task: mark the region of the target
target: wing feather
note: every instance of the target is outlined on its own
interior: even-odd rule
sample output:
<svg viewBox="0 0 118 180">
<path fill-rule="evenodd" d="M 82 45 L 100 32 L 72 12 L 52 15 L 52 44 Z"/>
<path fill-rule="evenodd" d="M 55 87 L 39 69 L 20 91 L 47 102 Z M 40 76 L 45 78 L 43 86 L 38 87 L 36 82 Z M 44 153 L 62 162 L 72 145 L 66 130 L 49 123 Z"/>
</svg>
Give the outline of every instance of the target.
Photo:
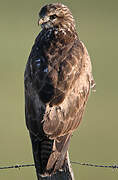
<svg viewBox="0 0 118 180">
<path fill-rule="evenodd" d="M 76 62 L 76 63 L 77 64 L 73 64 L 74 74 L 75 75 L 76 73 L 79 74 L 73 77 L 72 85 L 71 83 L 70 87 L 71 87 L 68 91 L 62 103 L 61 103 L 57 106 L 53 106 L 53 108 L 49 106 L 47 106 L 46 113 L 44 117 L 44 121 L 43 128 L 45 133 L 49 135 L 50 138 L 55 138 L 55 139 L 60 136 L 64 136 L 65 134 L 73 132 L 78 126 L 81 121 L 85 107 L 90 91 L 91 86 L 91 82 L 93 82 L 92 71 L 91 62 L 86 48 L 82 42 L 81 43 L 80 41 L 82 50 L 80 52 L 80 48 L 76 49 L 76 52 L 78 49 L 78 54 L 81 53 L 81 63 L 83 64 L 79 65 L 78 66 L 78 61 L 80 64 L 80 62 L 79 58 L 77 63 L 77 57 L 75 59 L 73 55 L 74 60 L 72 58 L 71 60 Z M 78 72 L 79 66 L 81 66 L 81 68 Z M 50 128 L 52 130 L 49 132 Z"/>
</svg>

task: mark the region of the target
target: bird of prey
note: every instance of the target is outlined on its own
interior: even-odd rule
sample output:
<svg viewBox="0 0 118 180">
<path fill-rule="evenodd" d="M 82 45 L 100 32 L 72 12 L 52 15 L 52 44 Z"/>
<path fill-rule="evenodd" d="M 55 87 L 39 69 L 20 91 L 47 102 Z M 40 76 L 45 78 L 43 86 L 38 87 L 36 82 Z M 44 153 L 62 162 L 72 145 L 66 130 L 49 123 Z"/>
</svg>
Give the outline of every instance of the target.
<svg viewBox="0 0 118 180">
<path fill-rule="evenodd" d="M 41 32 L 38 35 L 33 46 L 26 65 L 25 73 L 24 77 L 25 87 L 25 104 L 26 124 L 31 138 L 34 160 L 37 173 L 38 173 L 44 176 L 48 174 L 50 175 L 54 173 L 58 170 L 62 169 L 67 156 L 68 147 L 72 134 L 80 124 L 88 97 L 90 92 L 91 87 L 94 86 L 94 82 L 92 74 L 92 69 L 89 55 L 85 46 L 78 36 L 75 26 L 75 22 L 71 12 L 66 6 L 60 3 L 55 3 L 46 5 L 40 10 L 38 24 L 40 24 L 42 28 Z"/>
</svg>

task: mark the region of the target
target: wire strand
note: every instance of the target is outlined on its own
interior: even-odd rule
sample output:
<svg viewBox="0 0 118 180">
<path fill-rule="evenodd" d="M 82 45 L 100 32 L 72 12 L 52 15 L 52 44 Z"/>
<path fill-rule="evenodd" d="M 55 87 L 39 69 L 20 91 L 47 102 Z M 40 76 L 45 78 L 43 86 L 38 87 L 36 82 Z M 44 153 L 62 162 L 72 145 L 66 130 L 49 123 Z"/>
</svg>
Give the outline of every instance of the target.
<svg viewBox="0 0 118 180">
<path fill-rule="evenodd" d="M 81 166 L 96 167 L 103 168 L 107 168 L 118 169 L 118 165 L 101 165 L 89 163 L 84 163 L 72 161 L 69 161 L 73 164 L 76 164 Z M 32 164 L 20 164 L 22 165 L 16 164 L 17 165 L 8 166 L 4 166 L 2 167 L 1 165 L 0 170 L 7 169 L 18 169 L 26 167 L 32 167 L 36 165 Z"/>
<path fill-rule="evenodd" d="M 83 166 L 96 167 L 103 168 L 107 168 L 118 169 L 118 165 L 101 165 L 89 163 L 84 163 L 71 161 L 71 163 L 76 164 Z"/>
</svg>

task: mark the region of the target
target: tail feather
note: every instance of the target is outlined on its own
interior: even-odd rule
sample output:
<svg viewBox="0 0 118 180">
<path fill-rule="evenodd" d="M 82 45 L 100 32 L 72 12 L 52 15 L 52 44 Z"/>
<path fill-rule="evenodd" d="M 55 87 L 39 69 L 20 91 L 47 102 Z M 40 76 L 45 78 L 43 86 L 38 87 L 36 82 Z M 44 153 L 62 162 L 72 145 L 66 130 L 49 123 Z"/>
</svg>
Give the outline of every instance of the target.
<svg viewBox="0 0 118 180">
<path fill-rule="evenodd" d="M 44 137 L 44 139 L 42 138 L 41 142 L 40 139 L 36 138 L 34 135 L 30 134 L 32 145 L 32 149 L 34 158 L 35 166 L 37 174 L 45 174 L 46 172 L 46 166 L 51 153 L 52 153 L 53 145 L 53 140 L 47 139 L 49 138 Z"/>
<path fill-rule="evenodd" d="M 48 140 L 50 139 L 46 140 L 45 140 L 41 142 L 41 160 L 40 164 L 41 162 L 42 171 L 45 172 L 46 171 L 46 167 L 49 157 L 52 152 L 52 143 L 53 145 L 52 140 Z"/>
<path fill-rule="evenodd" d="M 70 140 L 71 134 L 67 134 L 69 135 L 66 135 L 62 137 L 61 137 L 54 141 L 53 146 L 53 151 L 49 158 L 46 168 L 48 170 L 52 169 L 52 172 L 54 172 L 58 170 L 63 168 L 64 162 L 66 160 L 67 152 Z"/>
<path fill-rule="evenodd" d="M 60 137 L 56 140 L 52 140 L 46 137 L 42 138 L 41 140 L 33 135 L 31 133 L 30 135 L 32 143 L 32 147 L 34 159 L 36 171 L 38 175 L 52 174 L 58 170 L 63 169 L 64 163 L 67 157 L 67 152 L 70 140 L 71 134 L 66 135 L 62 137 Z"/>
</svg>

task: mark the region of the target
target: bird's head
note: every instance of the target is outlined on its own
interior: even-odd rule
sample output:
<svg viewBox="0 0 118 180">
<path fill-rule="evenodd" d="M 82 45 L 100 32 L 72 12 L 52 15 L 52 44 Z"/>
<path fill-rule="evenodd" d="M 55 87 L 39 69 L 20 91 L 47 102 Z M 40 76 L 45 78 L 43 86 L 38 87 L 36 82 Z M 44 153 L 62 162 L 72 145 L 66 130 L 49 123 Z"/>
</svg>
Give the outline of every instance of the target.
<svg viewBox="0 0 118 180">
<path fill-rule="evenodd" d="M 42 28 L 48 29 L 47 28 L 55 27 L 63 29 L 67 29 L 69 30 L 73 28 L 75 28 L 75 24 L 74 19 L 71 12 L 70 11 L 67 7 L 67 6 L 64 5 L 60 3 L 53 3 L 55 4 L 50 4 L 43 7 L 42 8 L 39 13 L 39 17 L 38 24 L 40 24 Z"/>
</svg>

